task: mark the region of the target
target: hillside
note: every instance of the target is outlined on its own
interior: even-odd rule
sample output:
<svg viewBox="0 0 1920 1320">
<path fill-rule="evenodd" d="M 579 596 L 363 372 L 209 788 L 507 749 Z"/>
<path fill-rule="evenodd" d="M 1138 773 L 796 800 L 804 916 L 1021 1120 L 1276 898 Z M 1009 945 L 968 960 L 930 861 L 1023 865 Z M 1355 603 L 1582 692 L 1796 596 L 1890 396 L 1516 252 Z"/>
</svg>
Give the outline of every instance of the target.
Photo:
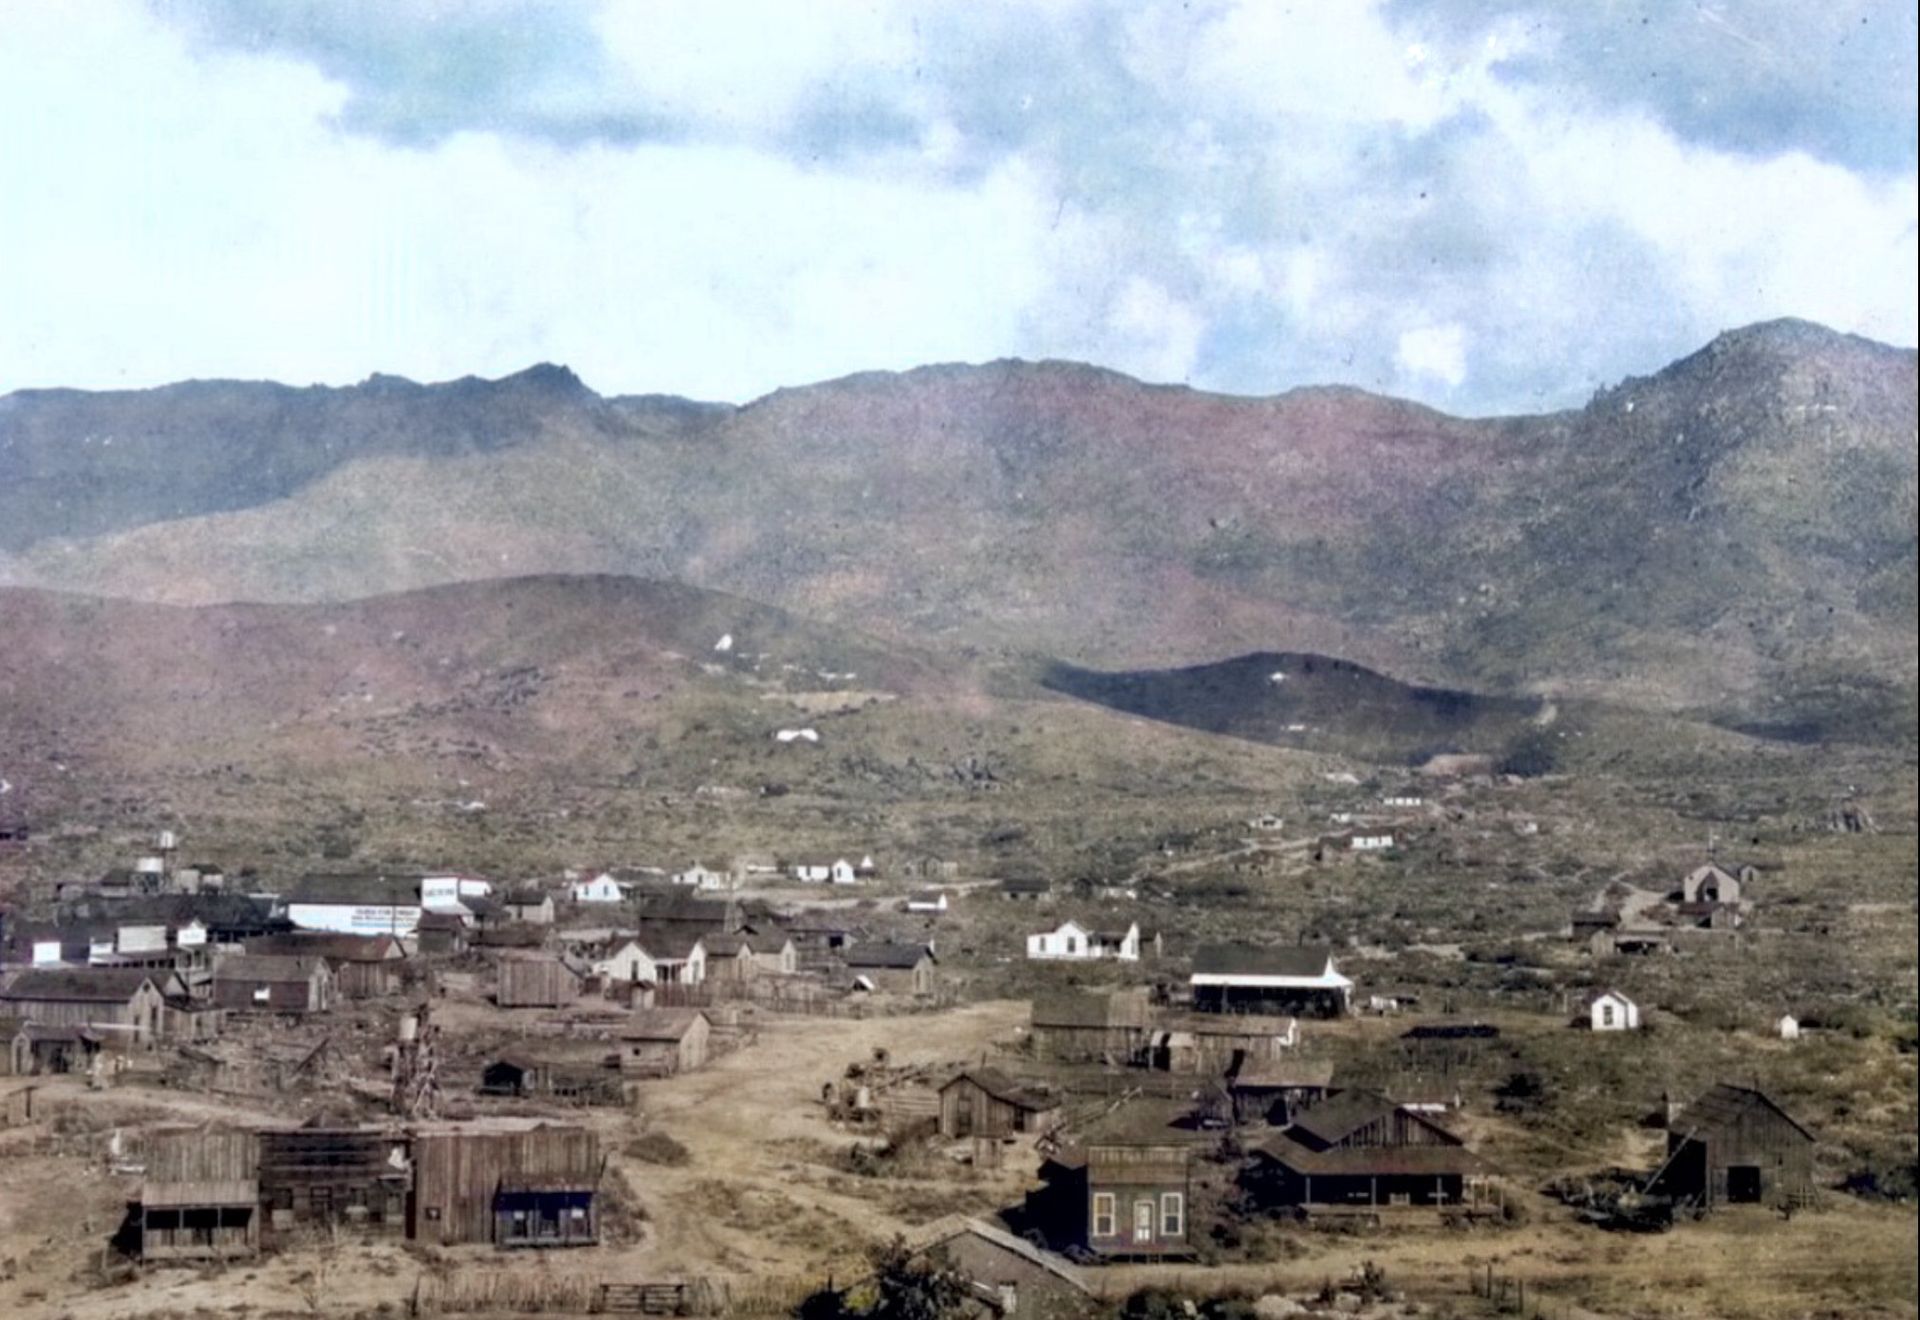
<svg viewBox="0 0 1920 1320">
<path fill-rule="evenodd" d="M 27 470 L 39 491 L 0 559 L 0 582 L 174 602 L 343 600 L 446 582 L 548 572 L 636 574 L 736 593 L 896 643 L 1005 655 L 1040 652 L 1098 669 L 1184 666 L 1273 649 L 1340 656 L 1417 682 L 1515 695 L 1597 696 L 1801 736 L 1879 737 L 1913 723 L 1916 521 L 1915 354 L 1785 321 L 1730 333 L 1682 362 L 1600 393 L 1585 409 L 1550 416 L 1469 420 L 1340 388 L 1245 400 L 1156 386 L 1075 364 L 1006 362 L 849 377 L 729 408 L 661 399 L 602 400 L 555 368 L 502 382 L 273 393 L 279 412 L 249 412 L 217 390 L 181 413 L 172 394 L 13 396 L 0 404 L 0 478 Z M 143 447 L 89 445 L 105 397 L 122 417 L 170 416 Z M 191 456 L 197 495 L 126 494 L 178 452 Z M 326 409 L 384 422 L 337 429 Z M 491 390 L 502 402 L 454 406 L 455 395 Z"/>
</svg>

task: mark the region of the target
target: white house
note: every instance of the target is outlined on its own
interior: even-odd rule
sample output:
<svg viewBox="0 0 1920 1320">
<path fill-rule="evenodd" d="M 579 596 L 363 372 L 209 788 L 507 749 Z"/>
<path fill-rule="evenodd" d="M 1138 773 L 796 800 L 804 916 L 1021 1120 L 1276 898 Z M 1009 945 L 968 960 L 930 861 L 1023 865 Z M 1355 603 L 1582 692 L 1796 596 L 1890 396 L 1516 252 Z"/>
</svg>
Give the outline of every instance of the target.
<svg viewBox="0 0 1920 1320">
<path fill-rule="evenodd" d="M 1404 791 L 1386 795 L 1381 798 L 1382 805 L 1389 808 L 1406 809 L 1418 808 L 1424 805 L 1424 799 L 1420 796 Z"/>
<path fill-rule="evenodd" d="M 1780 1017 L 1774 1025 L 1779 1038 L 1784 1041 L 1791 1041 L 1801 1039 L 1801 1024 L 1791 1013 Z"/>
<path fill-rule="evenodd" d="M 1124 934 L 1093 931 L 1069 919 L 1052 931 L 1027 936 L 1027 958 L 1038 960 L 1093 960 L 1111 958 L 1126 961 L 1137 961 L 1140 955 L 1140 933 L 1137 923 L 1130 924 Z"/>
<path fill-rule="evenodd" d="M 1638 1030 L 1641 1024 L 1639 1007 L 1634 1001 L 1617 991 L 1609 989 L 1590 994 L 1583 1002 L 1590 1028 L 1595 1031 Z"/>
<path fill-rule="evenodd" d="M 570 896 L 575 903 L 619 903 L 625 898 L 626 890 L 609 872 L 602 872 L 592 878 L 574 883 L 570 889 Z"/>
<path fill-rule="evenodd" d="M 1259 832 L 1276 832 L 1283 829 L 1284 821 L 1280 816 L 1270 813 L 1264 813 L 1249 820 L 1247 824 L 1250 829 Z"/>
<path fill-rule="evenodd" d="M 708 869 L 696 861 L 688 868 L 671 876 L 671 882 L 676 885 L 684 886 L 700 890 L 720 890 L 728 887 L 730 878 L 728 874 Z"/>
<path fill-rule="evenodd" d="M 905 904 L 905 910 L 909 912 L 930 913 L 940 913 L 948 910 L 948 894 L 942 890 L 935 890 L 909 896 Z"/>
<path fill-rule="evenodd" d="M 855 864 L 842 857 L 831 862 L 821 863 L 798 863 L 791 869 L 795 878 L 806 883 L 828 883 L 838 885 L 852 885 L 858 883 L 859 877 Z"/>
<path fill-rule="evenodd" d="M 1392 849 L 1394 845 L 1394 835 L 1389 832 L 1362 832 L 1351 834 L 1348 843 L 1350 850 L 1358 852 L 1381 851 Z"/>
<path fill-rule="evenodd" d="M 617 982 L 632 984 L 702 984 L 706 978 L 706 952 L 704 944 L 698 937 L 679 937 L 663 932 L 643 931 L 618 944 L 605 955 L 592 961 L 592 970 L 611 984 Z"/>
</svg>

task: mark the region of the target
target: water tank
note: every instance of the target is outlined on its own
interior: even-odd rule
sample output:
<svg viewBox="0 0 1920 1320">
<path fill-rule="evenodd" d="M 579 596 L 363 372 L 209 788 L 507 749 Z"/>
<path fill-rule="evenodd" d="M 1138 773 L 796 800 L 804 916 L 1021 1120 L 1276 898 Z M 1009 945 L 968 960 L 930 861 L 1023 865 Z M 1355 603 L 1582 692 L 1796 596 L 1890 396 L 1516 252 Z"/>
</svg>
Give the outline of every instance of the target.
<svg viewBox="0 0 1920 1320">
<path fill-rule="evenodd" d="M 413 1014 L 409 1013 L 401 1016 L 398 1022 L 398 1039 L 404 1043 L 413 1041 L 417 1033 L 417 1017 Z"/>
<path fill-rule="evenodd" d="M 157 836 L 156 845 L 162 851 L 174 851 L 177 847 L 177 834 L 171 830 L 160 830 Z"/>
</svg>

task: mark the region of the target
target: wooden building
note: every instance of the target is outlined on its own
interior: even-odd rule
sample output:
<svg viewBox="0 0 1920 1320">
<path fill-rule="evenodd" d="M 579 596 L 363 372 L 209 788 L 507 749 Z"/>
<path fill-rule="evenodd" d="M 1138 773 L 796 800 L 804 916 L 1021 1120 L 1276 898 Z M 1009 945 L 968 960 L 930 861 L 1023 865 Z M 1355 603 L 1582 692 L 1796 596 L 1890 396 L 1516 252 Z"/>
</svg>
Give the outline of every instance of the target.
<svg viewBox="0 0 1920 1320">
<path fill-rule="evenodd" d="M 382 998 L 401 992 L 409 963 L 403 942 L 388 934 L 368 935 L 320 932 L 302 932 L 256 937 L 245 942 L 247 953 L 324 958 L 333 974 L 336 994 L 347 999 Z M 447 918 L 458 924 L 459 918 L 443 913 L 423 913 L 422 924 L 430 917 Z M 420 938 L 420 927 L 416 926 L 416 938 Z"/>
<path fill-rule="evenodd" d="M 979 1218 L 951 1216 L 917 1231 L 909 1244 L 914 1261 L 935 1258 L 968 1281 L 967 1315 L 1010 1320 L 1078 1320 L 1099 1313 L 1091 1285 L 1079 1267 L 994 1223 Z"/>
<path fill-rule="evenodd" d="M 555 905 L 551 894 L 536 886 L 520 886 L 509 890 L 502 900 L 507 920 L 521 924 L 542 926 L 551 925 L 555 918 Z"/>
<path fill-rule="evenodd" d="M 423 956 L 455 956 L 466 952 L 468 945 L 468 928 L 466 920 L 458 914 L 445 911 L 426 910 L 421 913 L 414 932 L 417 952 Z"/>
<path fill-rule="evenodd" d="M 622 1105 L 625 1101 L 625 1086 L 621 1074 L 602 1059 L 556 1058 L 514 1051 L 497 1057 L 483 1065 L 478 1090 L 483 1095 L 518 1098 L 547 1098 L 578 1104 Z"/>
<path fill-rule="evenodd" d="M 133 1045 L 149 1045 L 162 1036 L 167 999 L 161 985 L 172 984 L 179 989 L 176 978 L 142 969 L 61 968 L 32 968 L 20 973 L 0 991 L 0 1012 L 38 1026 L 83 1029 Z"/>
<path fill-rule="evenodd" d="M 944 1139 L 956 1140 L 974 1137 L 1003 1138 L 1017 1134 L 1042 1132 L 1054 1124 L 1059 1116 L 1059 1101 L 1049 1093 L 1019 1084 L 997 1068 L 981 1067 L 962 1071 L 939 1088 L 939 1132 Z"/>
<path fill-rule="evenodd" d="M 1284 1128 L 1303 1110 L 1324 1099 L 1330 1088 L 1333 1071 L 1333 1063 L 1323 1060 L 1280 1059 L 1246 1064 L 1234 1074 L 1228 1085 L 1236 1120 L 1242 1123 L 1258 1123 Z"/>
<path fill-rule="evenodd" d="M 0 1129 L 27 1125 L 35 1121 L 36 1115 L 35 1099 L 38 1088 L 32 1085 L 13 1087 L 0 1095 Z"/>
<path fill-rule="evenodd" d="M 268 1128 L 257 1133 L 259 1198 L 268 1239 L 314 1228 L 347 1227 L 378 1235 L 400 1236 L 406 1229 L 406 1208 L 412 1180 L 408 1138 L 402 1132 L 381 1126 Z"/>
<path fill-rule="evenodd" d="M 1483 1165 L 1455 1136 L 1423 1115 L 1413 1113 L 1376 1092 L 1345 1089 L 1295 1115 L 1290 1126 L 1254 1146 L 1243 1180 L 1256 1202 L 1271 1207 L 1370 1207 L 1462 1205 L 1476 1200 L 1482 1192 Z"/>
<path fill-rule="evenodd" d="M 758 975 L 759 967 L 748 935 L 721 932 L 700 937 L 706 956 L 705 980 L 726 984 L 739 984 L 753 980 Z"/>
<path fill-rule="evenodd" d="M 799 971 L 798 949 L 793 939 L 784 930 L 770 929 L 766 931 L 749 932 L 746 936 L 757 974 L 794 975 Z"/>
<path fill-rule="evenodd" d="M 258 1143 L 254 1132 L 170 1128 L 147 1134 L 145 1154 L 145 1174 L 136 1209 L 140 1257 L 146 1261 L 220 1260 L 253 1255 L 259 1247 Z"/>
<path fill-rule="evenodd" d="M 1669 1123 L 1667 1159 L 1652 1181 L 1653 1189 L 1679 1201 L 1690 1201 L 1706 1210 L 1723 1203 L 1800 1202 L 1810 1197 L 1813 1189 L 1814 1135 L 1759 1090 L 1721 1083 L 1710 1089 Z"/>
<path fill-rule="evenodd" d="M 413 1132 L 414 1191 L 408 1236 L 432 1244 L 491 1243 L 499 1247 L 588 1245 L 598 1241 L 598 1193 L 603 1165 L 597 1135 L 582 1127 L 527 1120 L 494 1119 L 467 1123 L 421 1124 Z"/>
<path fill-rule="evenodd" d="M 1055 1248 L 1079 1258 L 1154 1260 L 1190 1256 L 1194 1239 L 1191 1222 L 1191 1168 L 1194 1151 L 1215 1138 L 1195 1124 L 1186 1104 L 1139 1100 L 1099 1118 L 1046 1160 L 1039 1173 L 1044 1186 L 1027 1197 L 1026 1216 Z"/>
<path fill-rule="evenodd" d="M 503 1008 L 560 1008 L 576 1003 L 584 990 L 584 976 L 581 969 L 556 956 L 540 954 L 502 953 L 496 959 L 496 1004 Z"/>
<path fill-rule="evenodd" d="M 1066 1063 L 1107 1062 L 1126 1065 L 1143 1061 L 1151 1031 L 1151 1011 L 1145 986 L 1104 992 L 1074 990 L 1036 997 L 1031 1004 L 1030 1034 L 1036 1059 Z"/>
<path fill-rule="evenodd" d="M 1019 902 L 1044 902 L 1052 896 L 1052 887 L 1050 881 L 1036 877 L 1017 877 L 1002 880 L 998 888 L 1003 899 Z"/>
<path fill-rule="evenodd" d="M 1338 971 L 1329 948 L 1312 946 L 1265 946 L 1219 944 L 1202 946 L 1195 954 L 1190 979 L 1193 1007 L 1199 1012 L 1303 1014 L 1329 1017 L 1350 1012 L 1353 983 Z"/>
<path fill-rule="evenodd" d="M 5 1041 L 9 1070 L 16 1075 L 53 1075 L 86 1073 L 93 1069 L 106 1041 L 101 1034 L 86 1026 L 52 1026 L 25 1022 L 9 1028 Z"/>
<path fill-rule="evenodd" d="M 619 1058 L 622 1071 L 647 1076 L 665 1076 L 696 1070 L 707 1061 L 711 1022 L 701 1010 L 684 1008 L 663 1008 L 636 1011 L 628 1024 L 616 1033 L 621 1046 Z"/>
<path fill-rule="evenodd" d="M 215 966 L 213 982 L 213 1004 L 226 1011 L 297 1015 L 321 1014 L 332 1010 L 335 993 L 334 973 L 326 960 L 314 956 L 238 953 L 223 953 Z"/>
<path fill-rule="evenodd" d="M 1298 1019 L 1254 1013 L 1191 1013 L 1170 1019 L 1150 1037 L 1148 1059 L 1150 1066 L 1164 1071 L 1222 1075 L 1232 1073 L 1248 1063 L 1263 1064 L 1280 1060 L 1299 1043 Z"/>
<path fill-rule="evenodd" d="M 928 997 L 934 992 L 936 961 L 932 952 L 923 945 L 876 943 L 855 946 L 845 952 L 844 959 L 854 989 Z"/>
</svg>

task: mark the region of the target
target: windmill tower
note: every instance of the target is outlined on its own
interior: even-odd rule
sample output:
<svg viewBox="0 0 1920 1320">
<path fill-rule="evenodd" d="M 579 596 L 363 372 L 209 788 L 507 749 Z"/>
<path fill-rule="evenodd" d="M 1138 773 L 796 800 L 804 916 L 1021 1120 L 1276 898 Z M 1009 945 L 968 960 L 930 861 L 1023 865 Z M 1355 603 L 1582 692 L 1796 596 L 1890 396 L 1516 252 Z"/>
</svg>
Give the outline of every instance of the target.
<svg viewBox="0 0 1920 1320">
<path fill-rule="evenodd" d="M 398 1021 L 396 1041 L 393 1047 L 391 1109 L 403 1120 L 435 1117 L 439 1096 L 434 1041 L 436 1032 L 431 1023 L 429 1003 L 423 1001 L 417 1008 L 404 1012 Z"/>
</svg>

